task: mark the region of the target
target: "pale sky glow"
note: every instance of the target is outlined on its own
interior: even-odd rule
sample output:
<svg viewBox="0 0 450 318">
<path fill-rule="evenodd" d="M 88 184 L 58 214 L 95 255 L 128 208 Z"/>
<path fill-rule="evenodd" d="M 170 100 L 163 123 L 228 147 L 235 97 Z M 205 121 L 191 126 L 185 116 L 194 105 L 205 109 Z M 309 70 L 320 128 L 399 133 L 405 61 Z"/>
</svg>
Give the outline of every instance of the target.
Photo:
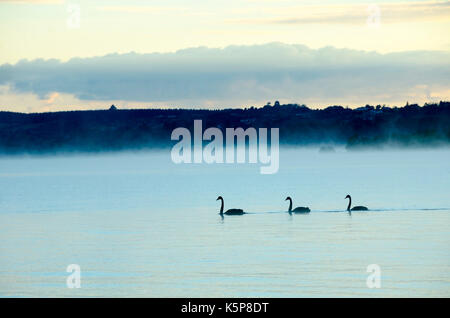
<svg viewBox="0 0 450 318">
<path fill-rule="evenodd" d="M 21 59 L 54 58 L 65 60 L 74 57 L 96 56 L 116 52 L 128 52 L 133 51 L 142 53 L 175 51 L 179 49 L 198 46 L 221 47 L 237 44 L 259 44 L 273 42 L 304 44 L 312 48 L 331 46 L 383 52 L 414 50 L 450 50 L 448 34 L 450 23 L 450 5 L 448 1 L 412 1 L 402 2 L 376 1 L 381 11 L 379 28 L 367 27 L 368 5 L 360 1 L 272 1 L 268 0 L 158 1 L 128 1 L 110 0 L 106 1 L 12 0 L 0 0 L 1 42 L 0 63 L 14 63 Z M 68 3 L 80 5 L 80 29 L 69 29 L 65 21 L 70 17 L 67 8 Z"/>
<path fill-rule="evenodd" d="M 320 48 L 331 46 L 336 48 L 383 53 L 418 51 L 439 51 L 448 53 L 441 61 L 444 71 L 449 65 L 448 54 L 450 50 L 450 1 L 378 1 L 374 2 L 321 0 L 315 1 L 269 0 L 156 0 L 152 1 L 136 0 L 119 0 L 98 1 L 86 0 L 0 0 L 0 65 L 16 63 L 21 60 L 56 59 L 65 62 L 73 58 L 100 57 L 108 54 L 136 52 L 143 55 L 154 52 L 165 53 L 202 46 L 210 48 L 224 48 L 235 45 L 259 45 L 273 42 L 296 45 L 304 45 L 311 49 L 308 54 L 320 54 Z M 153 93 L 124 97 L 75 91 L 63 86 L 60 92 L 45 79 L 48 90 L 28 89 L 15 75 L 16 67 L 11 74 L 0 74 L 0 110 L 37 111 L 72 108 L 89 108 L 112 101 L 129 107 L 166 105 L 170 103 L 187 106 L 240 106 L 246 103 L 265 101 L 271 94 L 260 94 L 274 88 L 268 87 L 255 89 L 255 93 L 242 96 L 241 102 L 216 96 L 202 97 L 190 91 L 190 96 L 167 96 L 156 99 Z M 365 100 L 369 103 L 399 103 L 418 94 L 417 103 L 431 98 L 449 98 L 447 81 L 431 83 L 432 75 L 428 81 L 417 80 L 408 87 L 403 87 L 403 92 L 387 93 L 376 92 L 365 96 L 352 96 L 348 93 L 341 93 L 331 96 L 296 95 L 292 93 L 298 83 L 293 81 L 284 96 L 273 97 L 293 102 L 309 102 L 317 107 L 329 103 L 340 103 L 353 106 Z M 70 4 L 80 4 L 80 27 L 69 27 L 68 22 L 72 13 L 68 11 Z M 375 14 L 369 3 L 375 3 L 380 11 L 379 24 L 367 23 L 369 17 Z M 427 61 L 415 60 L 418 65 Z M 386 59 L 382 62 L 390 65 L 390 60 Z M 427 87 L 424 92 L 416 87 Z M 303 101 L 290 99 L 304 97 Z M 304 58 L 304 51 L 297 58 Z M 210 50 L 207 54 L 217 54 Z M 254 54 L 263 54 L 262 50 Z"/>
</svg>

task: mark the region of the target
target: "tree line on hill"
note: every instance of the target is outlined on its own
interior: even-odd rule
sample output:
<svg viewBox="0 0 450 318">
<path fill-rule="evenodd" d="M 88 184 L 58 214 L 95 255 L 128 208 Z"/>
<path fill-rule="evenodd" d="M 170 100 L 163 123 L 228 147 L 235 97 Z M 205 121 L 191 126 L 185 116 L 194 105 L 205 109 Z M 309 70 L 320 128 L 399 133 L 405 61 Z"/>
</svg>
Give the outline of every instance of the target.
<svg viewBox="0 0 450 318">
<path fill-rule="evenodd" d="M 220 129 L 241 127 L 245 129 L 249 127 L 260 128 L 279 128 L 281 145 L 301 146 L 310 145 L 341 145 L 351 149 L 369 147 L 397 146 L 402 147 L 414 146 L 421 147 L 446 146 L 450 145 L 450 102 L 442 102 L 422 105 L 413 104 L 402 107 L 366 106 L 354 109 L 337 106 L 331 106 L 324 109 L 311 109 L 304 105 L 290 104 L 282 105 L 278 102 L 257 108 L 211 110 L 203 109 L 133 109 L 121 110 L 113 106 L 108 110 L 76 111 L 25 114 L 12 112 L 0 112 L 0 154 L 40 154 L 74 152 L 93 152 L 163 148 L 172 146 L 175 142 L 170 139 L 171 133 L 175 128 L 184 127 L 193 130 L 193 121 L 200 118 L 203 122 L 203 128 L 216 127 Z"/>
</svg>

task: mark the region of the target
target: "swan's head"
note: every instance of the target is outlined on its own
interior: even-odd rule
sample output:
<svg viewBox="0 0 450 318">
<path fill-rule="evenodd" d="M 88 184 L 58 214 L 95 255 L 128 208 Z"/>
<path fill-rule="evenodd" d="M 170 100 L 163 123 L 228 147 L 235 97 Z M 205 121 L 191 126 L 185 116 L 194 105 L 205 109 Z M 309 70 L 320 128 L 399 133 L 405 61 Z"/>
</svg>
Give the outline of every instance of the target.
<svg viewBox="0 0 450 318">
<path fill-rule="evenodd" d="M 288 196 L 285 200 L 286 201 L 287 200 L 291 200 L 291 197 Z"/>
<path fill-rule="evenodd" d="M 222 196 L 219 196 L 216 200 L 216 201 L 219 200 L 223 200 Z"/>
<path fill-rule="evenodd" d="M 350 199 L 350 195 L 348 195 L 344 198 L 346 199 Z"/>
</svg>

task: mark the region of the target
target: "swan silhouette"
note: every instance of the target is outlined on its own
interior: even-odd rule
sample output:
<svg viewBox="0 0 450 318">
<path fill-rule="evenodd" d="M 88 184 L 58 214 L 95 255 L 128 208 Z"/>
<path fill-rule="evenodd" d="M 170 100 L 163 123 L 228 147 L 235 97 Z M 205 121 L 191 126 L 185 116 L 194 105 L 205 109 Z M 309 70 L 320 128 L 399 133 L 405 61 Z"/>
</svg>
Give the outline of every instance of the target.
<svg viewBox="0 0 450 318">
<path fill-rule="evenodd" d="M 221 195 L 215 200 L 221 200 L 221 206 L 219 214 L 222 215 L 242 215 L 246 213 L 241 209 L 229 209 L 225 212 L 223 212 L 224 208 L 224 200 Z"/>
<path fill-rule="evenodd" d="M 351 207 L 352 200 L 350 195 L 348 195 L 344 198 L 347 199 L 347 198 L 349 199 L 349 203 L 347 209 L 347 211 L 367 211 L 368 209 L 367 207 L 363 206 L 356 206 L 352 208 Z"/>
<path fill-rule="evenodd" d="M 293 211 L 292 208 L 292 201 L 291 197 L 288 196 L 285 200 L 285 201 L 288 200 L 290 201 L 288 212 L 290 213 L 294 212 L 295 213 L 309 213 L 310 211 L 309 207 L 296 207 Z"/>
</svg>

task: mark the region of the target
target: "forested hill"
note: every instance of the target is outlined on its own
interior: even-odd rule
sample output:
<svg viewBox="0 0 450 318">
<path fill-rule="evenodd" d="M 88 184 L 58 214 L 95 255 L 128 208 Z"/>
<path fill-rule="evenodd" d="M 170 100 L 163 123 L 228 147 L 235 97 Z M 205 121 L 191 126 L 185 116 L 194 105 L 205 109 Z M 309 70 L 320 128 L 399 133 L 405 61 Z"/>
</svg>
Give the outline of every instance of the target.
<svg viewBox="0 0 450 318">
<path fill-rule="evenodd" d="M 287 145 L 333 145 L 344 145 L 349 148 L 376 146 L 433 146 L 450 145 L 450 102 L 442 102 L 438 104 L 412 105 L 392 108 L 379 106 L 367 106 L 355 109 L 333 106 L 319 110 L 311 109 L 303 105 L 281 105 L 277 102 L 274 106 L 268 105 L 258 108 L 210 110 L 165 109 L 118 110 L 114 107 L 108 110 L 86 111 L 77 111 L 27 114 L 10 112 L 0 112 L 0 154 L 82 152 L 110 151 L 168 147 L 174 144 L 170 139 L 172 130 L 178 127 L 193 129 L 193 120 L 198 119 L 203 120 L 203 129 L 210 127 L 217 127 L 221 129 L 241 127 L 245 129 L 249 127 L 280 128 L 280 143 Z"/>
</svg>

